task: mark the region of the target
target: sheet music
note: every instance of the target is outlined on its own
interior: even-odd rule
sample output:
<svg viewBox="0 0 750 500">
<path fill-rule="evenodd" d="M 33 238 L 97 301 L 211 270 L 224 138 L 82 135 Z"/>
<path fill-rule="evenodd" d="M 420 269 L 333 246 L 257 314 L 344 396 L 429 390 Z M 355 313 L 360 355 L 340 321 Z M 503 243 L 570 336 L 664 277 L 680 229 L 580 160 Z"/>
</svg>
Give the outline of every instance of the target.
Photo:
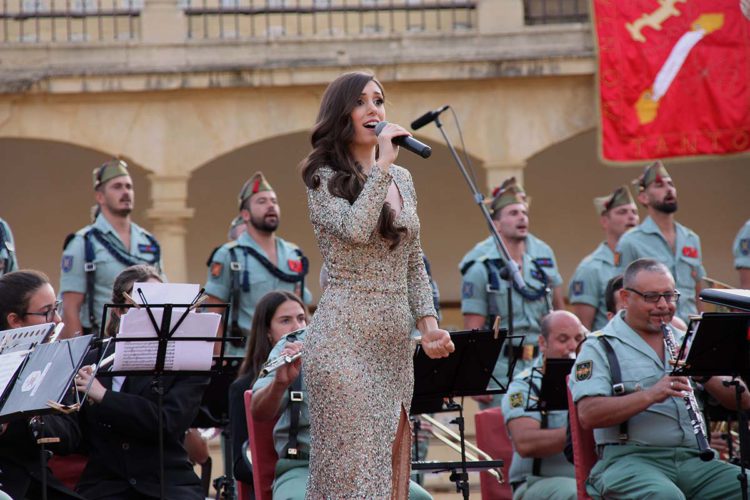
<svg viewBox="0 0 750 500">
<path fill-rule="evenodd" d="M 16 351 L 0 355 L 0 397 L 4 394 L 9 384 L 15 378 L 18 371 L 26 356 L 31 351 L 25 350 L 27 351 Z"/>
<path fill-rule="evenodd" d="M 0 331 L 0 354 L 4 354 L 17 351 L 28 351 L 35 345 L 43 342 L 54 327 L 54 323 L 46 323 L 32 326 Z"/>
<path fill-rule="evenodd" d="M 211 368 L 213 349 L 213 342 L 203 341 L 181 342 L 170 341 L 167 345 L 164 369 L 170 371 L 190 370 L 207 371 Z M 131 341 L 115 343 L 115 358 L 112 371 L 123 371 L 154 370 L 159 343 L 152 340 L 143 342 Z M 214 313 L 200 313 L 190 312 L 172 337 L 176 339 L 188 337 L 216 337 L 221 315 Z M 132 308 L 122 317 L 118 338 L 134 338 L 141 337 L 158 338 L 157 334 L 145 308 L 138 309 Z M 154 307 L 151 311 L 158 326 L 161 326 L 163 309 Z M 181 314 L 173 310 L 170 329 L 179 321 Z"/>
<path fill-rule="evenodd" d="M 135 283 L 133 287 L 133 298 L 138 304 L 143 304 L 140 294 L 136 291 L 140 289 L 149 304 L 191 304 L 198 294 L 200 290 L 199 284 L 175 283 L 147 283 Z"/>
</svg>

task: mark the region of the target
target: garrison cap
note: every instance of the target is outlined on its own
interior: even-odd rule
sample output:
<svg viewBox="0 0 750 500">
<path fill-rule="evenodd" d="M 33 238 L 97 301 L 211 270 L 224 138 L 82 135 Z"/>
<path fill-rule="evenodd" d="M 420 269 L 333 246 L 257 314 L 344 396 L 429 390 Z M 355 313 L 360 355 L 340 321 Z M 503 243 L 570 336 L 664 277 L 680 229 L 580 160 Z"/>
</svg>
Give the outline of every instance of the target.
<svg viewBox="0 0 750 500">
<path fill-rule="evenodd" d="M 127 162 L 119 159 L 113 158 L 95 169 L 94 169 L 92 173 L 94 189 L 96 189 L 110 180 L 117 177 L 129 175 Z"/>
<path fill-rule="evenodd" d="M 241 190 L 238 197 L 240 210 L 244 202 L 254 194 L 265 191 L 273 191 L 273 189 L 264 176 L 262 172 L 258 171 L 246 181 Z"/>
<path fill-rule="evenodd" d="M 633 184 L 639 187 L 639 191 L 645 190 L 649 185 L 655 181 L 671 177 L 664 165 L 660 160 L 656 160 L 656 161 L 647 166 L 641 176 L 634 180 Z"/>
<path fill-rule="evenodd" d="M 602 215 L 606 212 L 622 205 L 635 204 L 635 202 L 627 185 L 622 185 L 615 189 L 613 192 L 608 195 L 594 198 L 593 202 L 597 215 Z"/>
<path fill-rule="evenodd" d="M 506 206 L 517 203 L 522 203 L 528 205 L 526 194 L 521 185 L 516 181 L 515 177 L 510 177 L 504 181 L 501 185 L 493 190 L 492 195 L 492 199 L 490 205 L 490 212 L 493 214 L 499 211 Z"/>
</svg>

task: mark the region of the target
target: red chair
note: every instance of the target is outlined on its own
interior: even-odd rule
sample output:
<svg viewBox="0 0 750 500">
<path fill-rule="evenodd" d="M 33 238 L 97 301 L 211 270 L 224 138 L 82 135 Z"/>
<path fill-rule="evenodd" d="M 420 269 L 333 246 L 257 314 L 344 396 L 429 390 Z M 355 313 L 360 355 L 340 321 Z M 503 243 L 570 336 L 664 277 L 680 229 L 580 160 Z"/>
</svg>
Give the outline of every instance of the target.
<svg viewBox="0 0 750 500">
<path fill-rule="evenodd" d="M 268 421 L 259 421 L 254 419 L 250 410 L 252 397 L 252 390 L 247 390 L 245 394 L 245 407 L 248 430 L 249 444 L 252 459 L 255 500 L 272 500 L 272 486 L 275 476 L 275 468 L 278 457 L 275 449 L 273 437 L 273 430 L 276 423 L 276 419 Z"/>
<path fill-rule="evenodd" d="M 582 428 L 578 419 L 576 407 L 573 400 L 569 385 L 567 390 L 568 400 L 569 414 L 575 466 L 575 474 L 577 486 L 577 494 L 579 500 L 590 500 L 591 498 L 586 491 L 586 480 L 589 476 L 590 472 L 597 460 L 593 430 L 586 430 Z"/>
<path fill-rule="evenodd" d="M 496 479 L 486 472 L 480 473 L 480 484 L 481 498 L 489 500 L 511 500 L 513 495 L 509 480 L 509 473 L 513 452 L 512 444 L 505 426 L 501 408 L 496 407 L 481 411 L 475 414 L 476 439 L 478 447 L 495 459 L 501 459 L 504 463 L 502 469 L 505 480 L 505 484 L 499 484 Z"/>
<path fill-rule="evenodd" d="M 88 461 L 88 456 L 76 454 L 62 456 L 54 455 L 48 460 L 48 465 L 54 476 L 73 491 Z"/>
</svg>

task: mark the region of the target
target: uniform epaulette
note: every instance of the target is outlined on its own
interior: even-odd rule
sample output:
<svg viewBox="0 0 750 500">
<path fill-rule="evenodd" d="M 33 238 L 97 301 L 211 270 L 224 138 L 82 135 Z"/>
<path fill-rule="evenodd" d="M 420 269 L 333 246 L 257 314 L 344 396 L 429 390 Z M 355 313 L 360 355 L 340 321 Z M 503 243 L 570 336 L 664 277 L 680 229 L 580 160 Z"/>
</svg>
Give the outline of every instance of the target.
<svg viewBox="0 0 750 500">
<path fill-rule="evenodd" d="M 532 370 L 528 368 L 526 369 L 525 369 L 518 374 L 518 377 L 524 379 L 530 377 L 532 374 Z"/>
<path fill-rule="evenodd" d="M 209 256 L 206 262 L 206 266 L 210 266 L 217 251 L 224 247 L 229 245 L 233 242 L 235 247 L 236 245 L 236 241 L 232 241 L 227 243 L 226 244 L 215 247 Z"/>
<path fill-rule="evenodd" d="M 86 233 L 92 228 L 92 225 L 88 225 L 73 233 L 68 234 L 65 239 L 63 245 L 63 252 L 70 243 L 76 236 L 85 237 Z"/>
</svg>

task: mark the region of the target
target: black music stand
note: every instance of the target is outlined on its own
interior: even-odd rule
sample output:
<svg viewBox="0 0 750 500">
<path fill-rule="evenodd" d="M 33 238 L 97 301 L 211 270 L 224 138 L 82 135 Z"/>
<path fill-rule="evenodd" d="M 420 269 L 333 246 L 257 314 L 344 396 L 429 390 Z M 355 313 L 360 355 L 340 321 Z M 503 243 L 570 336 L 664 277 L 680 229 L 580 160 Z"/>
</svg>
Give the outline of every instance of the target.
<svg viewBox="0 0 750 500">
<path fill-rule="evenodd" d="M 507 329 L 494 330 L 479 330 L 451 332 L 451 338 L 456 349 L 448 358 L 430 359 L 419 345 L 414 353 L 414 380 L 415 384 L 410 413 L 414 415 L 448 411 L 459 411 L 459 416 L 450 422 L 458 425 L 461 451 L 461 461 L 456 463 L 447 463 L 437 469 L 451 472 L 450 480 L 456 483 L 457 492 L 461 492 L 466 500 L 469 496 L 468 469 L 465 448 L 465 429 L 462 405 L 453 400 L 457 397 L 500 393 L 501 389 L 486 389 L 492 377 L 492 373 L 503 344 L 507 337 Z M 435 470 L 435 466 L 429 462 L 412 464 L 413 470 Z M 502 467 L 502 461 L 486 461 L 482 468 Z M 472 468 L 476 468 L 480 464 L 474 463 Z"/>
<path fill-rule="evenodd" d="M 102 336 L 109 308 L 145 308 L 156 337 L 133 337 L 119 338 L 115 337 L 111 339 L 114 345 L 121 342 L 158 343 L 153 368 L 142 370 L 121 370 L 95 373 L 95 375 L 110 376 L 125 375 L 144 376 L 153 375 L 152 388 L 157 397 L 157 406 L 159 434 L 158 436 L 160 473 L 160 498 L 164 500 L 164 459 L 163 396 L 162 375 L 219 375 L 225 367 L 225 351 L 226 343 L 236 339 L 232 337 L 186 337 L 172 338 L 178 329 L 191 312 L 199 305 L 203 294 L 202 289 L 190 304 L 149 304 L 139 288 L 136 292 L 141 296 L 143 304 L 105 304 L 103 313 Z M 169 345 L 178 342 L 194 342 L 197 341 L 221 343 L 218 360 L 214 360 L 208 370 L 171 370 L 167 368 L 167 356 Z M 229 303 L 211 304 L 211 308 L 217 308 L 225 310 L 221 314 L 225 333 L 227 329 Z M 227 491 L 222 498 L 234 499 L 234 481 L 225 485 Z M 161 321 L 157 322 L 153 310 L 162 310 Z M 182 311 L 181 315 L 173 317 L 175 310 Z"/>
<path fill-rule="evenodd" d="M 532 377 L 535 372 L 540 374 L 542 378 L 538 396 L 532 396 L 533 385 L 529 384 L 527 411 L 538 411 L 542 412 L 568 410 L 567 389 L 566 378 L 570 373 L 575 360 L 570 358 L 546 358 L 543 370 L 536 368 L 532 368 Z M 535 405 L 530 403 L 535 400 Z"/>
<path fill-rule="evenodd" d="M 722 382 L 725 387 L 734 387 L 740 436 L 740 472 L 738 476 L 741 486 L 743 500 L 747 500 L 747 487 L 748 483 L 745 462 L 750 455 L 748 444 L 747 416 L 740 406 L 742 392 L 746 389 L 739 383 L 739 377 L 750 382 L 750 359 L 748 355 L 750 351 L 747 337 L 750 326 L 750 313 L 704 313 L 700 319 L 692 319 L 684 339 L 677 359 L 681 359 L 692 336 L 693 340 L 686 359 L 675 366 L 671 375 L 682 376 L 709 377 L 714 376 L 731 376 L 734 380 Z"/>
</svg>

